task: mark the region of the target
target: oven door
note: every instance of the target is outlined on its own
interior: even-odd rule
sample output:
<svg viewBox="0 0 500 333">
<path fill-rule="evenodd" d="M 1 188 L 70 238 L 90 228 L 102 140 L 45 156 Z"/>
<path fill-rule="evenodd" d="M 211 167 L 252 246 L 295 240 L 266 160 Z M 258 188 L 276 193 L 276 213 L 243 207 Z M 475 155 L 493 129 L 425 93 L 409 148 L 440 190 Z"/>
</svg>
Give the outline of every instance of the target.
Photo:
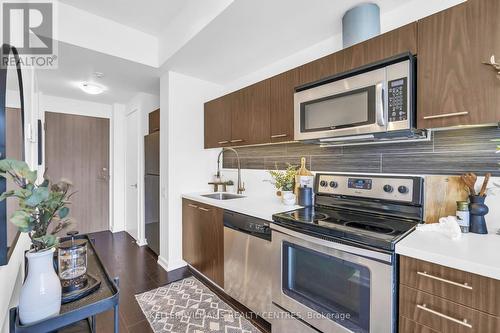
<svg viewBox="0 0 500 333">
<path fill-rule="evenodd" d="M 384 109 L 384 94 L 386 78 L 386 70 L 383 68 L 329 83 L 295 93 L 294 102 L 295 140 L 302 140 L 321 139 L 342 136 L 350 136 L 383 132 L 387 131 L 387 113 Z"/>
<path fill-rule="evenodd" d="M 394 282 L 392 259 L 391 255 L 324 240 L 299 233 L 273 224 L 272 246 L 273 252 L 272 297 L 273 302 L 322 332 L 361 332 L 384 333 L 393 332 L 394 326 L 393 310 L 395 296 L 393 292 Z"/>
</svg>

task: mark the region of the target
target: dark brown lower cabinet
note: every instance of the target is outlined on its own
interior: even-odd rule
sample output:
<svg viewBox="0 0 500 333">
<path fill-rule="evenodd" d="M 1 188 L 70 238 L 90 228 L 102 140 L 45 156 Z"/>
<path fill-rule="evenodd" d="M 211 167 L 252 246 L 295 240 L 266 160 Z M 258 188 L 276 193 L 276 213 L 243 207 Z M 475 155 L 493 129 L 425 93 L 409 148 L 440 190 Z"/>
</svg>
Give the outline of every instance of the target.
<svg viewBox="0 0 500 333">
<path fill-rule="evenodd" d="M 399 331 L 400 333 L 404 332 L 413 333 L 438 333 L 438 332 L 430 328 L 423 325 L 417 323 L 405 317 L 401 316 L 399 318 Z"/>
<path fill-rule="evenodd" d="M 183 249 L 183 259 L 194 268 L 209 279 L 218 285 L 223 288 L 224 277 L 223 236 L 223 210 L 219 208 L 204 204 L 194 201 L 183 199 L 182 216 L 183 229 L 182 233 Z"/>
<path fill-rule="evenodd" d="M 498 313 L 498 292 L 500 285 L 500 281 L 482 276 L 403 256 L 400 262 L 399 313 L 400 318 L 399 329 L 401 333 L 427 332 L 452 333 L 493 333 L 500 332 L 500 317 Z"/>
</svg>

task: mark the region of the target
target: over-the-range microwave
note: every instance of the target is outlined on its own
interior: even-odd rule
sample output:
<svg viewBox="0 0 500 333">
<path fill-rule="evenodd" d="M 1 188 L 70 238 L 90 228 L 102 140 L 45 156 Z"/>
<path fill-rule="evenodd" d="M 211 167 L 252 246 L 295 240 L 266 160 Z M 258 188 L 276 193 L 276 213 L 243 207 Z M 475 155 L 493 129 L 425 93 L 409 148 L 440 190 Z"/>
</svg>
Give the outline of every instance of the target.
<svg viewBox="0 0 500 333">
<path fill-rule="evenodd" d="M 415 130 L 415 70 L 416 66 L 414 56 L 407 53 L 368 66 L 344 73 L 313 83 L 298 87 L 294 95 L 294 132 L 295 140 L 306 141 L 312 141 L 316 143 L 330 143 L 344 141 L 366 141 L 391 138 L 407 138 L 421 136 L 420 132 Z"/>
</svg>

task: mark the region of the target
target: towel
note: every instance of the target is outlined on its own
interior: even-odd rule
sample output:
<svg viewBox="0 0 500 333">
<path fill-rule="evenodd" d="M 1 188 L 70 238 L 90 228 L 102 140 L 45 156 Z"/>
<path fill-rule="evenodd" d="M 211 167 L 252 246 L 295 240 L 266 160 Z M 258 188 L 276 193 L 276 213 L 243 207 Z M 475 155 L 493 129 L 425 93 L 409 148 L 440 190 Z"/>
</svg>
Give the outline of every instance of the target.
<svg viewBox="0 0 500 333">
<path fill-rule="evenodd" d="M 444 217 L 439 219 L 439 223 L 427 224 L 423 224 L 417 225 L 416 230 L 421 231 L 432 231 L 441 233 L 447 236 L 453 240 L 457 240 L 462 237 L 462 233 L 456 217 L 457 216 L 450 216 Z"/>
</svg>

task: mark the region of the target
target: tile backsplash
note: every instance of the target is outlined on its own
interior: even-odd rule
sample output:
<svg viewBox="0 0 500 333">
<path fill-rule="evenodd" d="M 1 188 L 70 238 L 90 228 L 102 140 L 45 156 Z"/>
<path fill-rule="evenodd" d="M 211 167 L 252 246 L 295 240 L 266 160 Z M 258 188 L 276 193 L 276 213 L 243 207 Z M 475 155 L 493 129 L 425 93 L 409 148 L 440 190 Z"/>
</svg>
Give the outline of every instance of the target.
<svg viewBox="0 0 500 333">
<path fill-rule="evenodd" d="M 243 169 L 273 169 L 277 166 L 281 170 L 289 164 L 300 165 L 300 157 L 304 156 L 307 160 L 307 166 L 311 171 L 343 172 L 386 173 L 443 174 L 459 174 L 470 171 L 480 174 L 490 172 L 495 176 L 500 176 L 500 154 L 495 154 L 496 144 L 490 140 L 500 137 L 500 130 L 496 126 L 455 130 L 435 131 L 431 141 L 421 142 L 324 148 L 312 144 L 292 143 L 237 148 Z M 225 169 L 235 168 L 237 164 L 233 152 L 229 152 L 224 156 L 223 163 Z"/>
</svg>

